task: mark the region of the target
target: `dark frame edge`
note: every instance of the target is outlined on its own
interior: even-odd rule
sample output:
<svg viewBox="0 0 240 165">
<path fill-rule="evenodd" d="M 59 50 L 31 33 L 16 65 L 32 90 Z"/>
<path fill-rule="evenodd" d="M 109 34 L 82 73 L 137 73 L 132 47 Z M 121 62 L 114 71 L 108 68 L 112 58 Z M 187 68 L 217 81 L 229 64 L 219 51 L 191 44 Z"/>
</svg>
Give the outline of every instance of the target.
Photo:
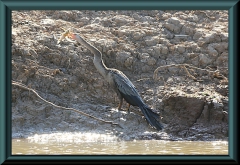
<svg viewBox="0 0 240 165">
<path fill-rule="evenodd" d="M 11 24 L 11 10 L 0 0 L 0 63 L 0 90 L 1 88 L 0 97 L 0 159 L 0 164 L 4 162 L 7 158 L 9 161 L 24 160 L 28 160 L 32 161 L 37 160 L 42 156 L 34 156 L 30 159 L 27 158 L 27 156 L 11 156 L 11 148 L 7 148 L 8 146 L 11 147 L 11 141 L 7 141 L 9 137 L 11 140 L 11 131 L 6 128 L 11 126 L 11 121 L 7 121 L 7 119 L 11 119 L 11 85 L 9 86 L 6 84 L 11 84 L 11 75 L 7 75 L 7 71 L 11 72 L 11 48 L 11 29 L 6 28 Z M 231 81 L 229 85 L 230 89 L 229 100 L 230 109 L 233 110 L 229 115 L 230 120 L 229 121 L 229 134 L 231 138 L 229 138 L 229 157 L 225 156 L 218 160 L 220 164 L 225 161 L 238 162 L 237 153 L 237 128 L 237 98 L 236 94 L 237 82 L 236 84 L 237 77 L 236 73 L 237 69 L 237 38 L 235 38 L 237 33 L 237 26 L 236 24 L 238 21 L 236 14 L 238 8 L 237 8 L 236 4 L 229 9 L 229 15 L 230 19 L 229 24 L 229 55 L 229 76 Z M 123 156 L 123 158 L 127 158 L 127 160 L 137 160 L 132 156 Z M 63 159 L 63 157 L 53 157 L 47 160 L 56 160 L 60 158 L 59 160 Z M 65 159 L 74 160 L 78 160 L 79 157 L 73 157 L 69 159 L 69 157 L 65 157 Z M 90 156 L 99 160 L 104 160 L 105 155 L 102 158 L 98 157 Z M 86 156 L 84 160 L 88 160 Z M 206 160 L 214 161 L 210 159 Z M 113 160 L 112 158 L 108 160 Z M 154 160 L 159 160 L 158 158 Z"/>
<path fill-rule="evenodd" d="M 199 8 L 203 8 L 206 10 L 225 10 L 231 8 L 235 4 L 237 0 L 222 0 L 221 3 L 216 3 L 216 0 L 203 0 L 199 1 L 189 0 L 181 0 L 180 4 L 178 0 L 147 0 L 149 1 L 143 0 L 123 0 L 119 1 L 105 0 L 83 0 L 79 1 L 73 0 L 59 0 L 56 4 L 56 0 L 44 0 L 40 1 L 36 0 L 34 1 L 30 0 L 26 0 L 22 3 L 21 0 L 0 0 L 2 1 L 13 10 L 19 10 L 17 9 L 28 10 L 51 10 L 54 8 L 60 10 L 110 10 L 108 9 L 115 10 L 155 10 L 159 9 L 166 10 L 180 10 L 187 9 L 191 8 L 191 10 L 198 10 Z M 174 3 L 179 3 L 173 7 Z"/>
<path fill-rule="evenodd" d="M 6 108 L 7 110 L 6 103 L 6 59 L 6 55 L 5 55 L 7 51 L 6 42 L 6 20 L 7 20 L 6 16 L 6 12 L 7 8 L 1 0 L 0 3 L 0 37 L 0 81 L 0 90 L 1 88 L 0 97 L 0 132 L 1 130 L 0 137 L 0 164 L 4 162 L 5 161 L 7 157 L 6 148 L 7 148 L 6 141 L 7 141 L 6 136 L 7 132 L 6 131 L 6 120 L 7 122 L 6 113 Z"/>
<path fill-rule="evenodd" d="M 11 74 L 8 74 L 9 72 L 11 73 L 11 11 L 1 0 L 0 2 L 0 37 L 1 35 L 0 42 L 0 87 L 1 91 L 0 96 L 0 146 L 0 164 L 2 164 L 11 154 L 11 139 L 10 142 L 11 136 Z"/>
<path fill-rule="evenodd" d="M 229 9 L 229 79 L 232 81 L 229 81 L 229 109 L 233 111 L 229 111 L 229 156 L 234 160 L 239 163 L 238 152 L 238 147 L 237 149 L 238 139 L 237 137 L 238 133 L 238 119 L 237 121 L 238 113 L 237 96 L 238 82 L 237 84 L 238 76 L 237 72 L 238 52 L 239 52 L 238 47 L 239 39 L 235 36 L 238 36 L 239 32 L 239 20 L 237 17 L 238 12 L 239 8 L 239 2 L 236 3 L 236 4 Z"/>
</svg>

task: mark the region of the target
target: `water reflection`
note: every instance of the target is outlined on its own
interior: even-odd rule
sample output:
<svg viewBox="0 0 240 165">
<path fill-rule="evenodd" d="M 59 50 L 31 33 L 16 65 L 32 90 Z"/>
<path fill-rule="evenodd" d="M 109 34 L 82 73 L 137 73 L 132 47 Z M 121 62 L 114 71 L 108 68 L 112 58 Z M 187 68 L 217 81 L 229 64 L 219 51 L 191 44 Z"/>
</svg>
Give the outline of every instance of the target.
<svg viewBox="0 0 240 165">
<path fill-rule="evenodd" d="M 86 136 L 86 134 L 78 135 L 80 134 L 69 134 L 68 136 L 60 134 L 58 135 L 44 135 L 36 135 L 27 139 L 12 139 L 12 154 L 15 155 L 23 154 L 26 155 L 34 155 L 38 154 L 45 155 L 68 155 L 103 155 L 104 154 L 117 155 L 142 154 L 145 155 L 149 154 L 154 155 L 219 155 L 228 155 L 228 142 L 224 141 L 213 141 L 209 142 L 197 141 L 193 142 L 189 141 L 170 141 L 148 140 L 126 141 L 117 141 L 116 137 L 113 137 L 109 135 L 91 135 Z M 59 138 L 60 135 L 63 138 Z"/>
</svg>

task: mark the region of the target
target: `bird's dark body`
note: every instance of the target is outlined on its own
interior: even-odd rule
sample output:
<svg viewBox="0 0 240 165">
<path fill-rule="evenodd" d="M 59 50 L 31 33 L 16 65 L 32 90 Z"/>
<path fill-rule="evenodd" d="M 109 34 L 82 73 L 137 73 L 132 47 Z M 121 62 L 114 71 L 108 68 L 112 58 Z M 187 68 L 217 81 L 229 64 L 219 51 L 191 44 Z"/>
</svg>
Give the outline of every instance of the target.
<svg viewBox="0 0 240 165">
<path fill-rule="evenodd" d="M 161 130 L 163 127 L 159 122 L 157 119 L 159 118 L 159 115 L 157 114 L 150 108 L 145 104 L 140 95 L 135 87 L 125 74 L 118 70 L 109 68 L 109 78 L 107 78 L 107 79 L 117 94 L 119 98 L 120 102 L 121 105 L 122 103 L 122 99 L 123 99 L 128 103 L 133 106 L 137 106 L 140 108 L 146 119 L 150 124 L 158 130 Z"/>
<path fill-rule="evenodd" d="M 139 106 L 144 104 L 143 101 L 140 96 L 136 88 L 135 87 L 125 74 L 120 71 L 115 69 L 111 69 L 110 74 L 112 74 L 111 78 L 112 76 L 113 83 L 112 85 L 115 90 L 118 94 L 119 97 L 119 93 L 123 99 L 128 103 L 133 106 Z M 112 83 L 110 80 L 110 84 Z"/>
<path fill-rule="evenodd" d="M 133 106 L 138 106 L 142 104 L 142 103 L 139 99 L 139 97 L 135 96 L 127 95 L 123 93 L 120 92 L 122 96 L 126 102 Z"/>
</svg>

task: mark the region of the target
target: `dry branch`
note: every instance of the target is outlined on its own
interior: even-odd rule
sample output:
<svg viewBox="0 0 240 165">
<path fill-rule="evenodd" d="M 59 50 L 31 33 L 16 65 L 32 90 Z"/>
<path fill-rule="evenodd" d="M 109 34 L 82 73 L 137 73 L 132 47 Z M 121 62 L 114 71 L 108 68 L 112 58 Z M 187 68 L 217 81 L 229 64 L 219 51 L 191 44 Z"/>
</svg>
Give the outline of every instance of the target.
<svg viewBox="0 0 240 165">
<path fill-rule="evenodd" d="M 117 123 L 113 123 L 112 121 L 108 121 L 98 118 L 97 118 L 93 116 L 78 110 L 73 108 L 68 108 L 56 105 L 53 103 L 48 101 L 43 98 L 33 89 L 28 87 L 21 83 L 14 81 L 12 81 L 12 85 L 14 85 L 26 90 L 28 90 L 32 92 L 43 101 L 47 103 L 52 105 L 53 106 L 61 109 L 70 110 L 74 111 L 83 115 L 94 119 L 102 122 L 110 124 L 119 126 L 119 127 L 123 128 L 122 126 Z"/>
<path fill-rule="evenodd" d="M 154 80 L 158 80 L 157 74 L 159 70 L 163 68 L 174 67 L 179 67 L 184 69 L 188 77 L 192 78 L 195 81 L 203 81 L 201 80 L 197 80 L 197 78 L 196 78 L 192 75 L 190 74 L 187 68 L 187 67 L 197 70 L 204 71 L 208 72 L 211 77 L 221 79 L 227 82 L 228 82 L 228 79 L 224 76 L 221 74 L 220 74 L 218 70 L 212 71 L 208 69 L 204 69 L 200 68 L 187 64 L 174 64 L 170 65 L 166 65 L 158 67 L 154 72 L 153 78 Z"/>
</svg>

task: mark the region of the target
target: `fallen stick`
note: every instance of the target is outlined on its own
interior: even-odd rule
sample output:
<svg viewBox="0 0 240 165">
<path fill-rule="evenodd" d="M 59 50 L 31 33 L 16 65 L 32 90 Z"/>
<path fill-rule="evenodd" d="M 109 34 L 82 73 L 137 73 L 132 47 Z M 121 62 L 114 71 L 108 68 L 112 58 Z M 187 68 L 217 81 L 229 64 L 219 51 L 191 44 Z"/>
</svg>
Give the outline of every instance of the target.
<svg viewBox="0 0 240 165">
<path fill-rule="evenodd" d="M 98 118 L 97 118 L 93 116 L 78 110 L 73 108 L 68 108 L 56 105 L 53 103 L 48 101 L 43 98 L 33 89 L 28 87 L 23 84 L 12 80 L 12 85 L 14 85 L 26 90 L 32 91 L 33 93 L 43 101 L 47 103 L 52 105 L 53 106 L 58 108 L 67 110 L 71 110 L 86 116 L 102 122 L 110 124 L 120 126 L 118 127 L 124 128 L 121 126 L 117 123 L 113 123 L 112 121 L 108 121 Z"/>
<path fill-rule="evenodd" d="M 158 67 L 154 72 L 153 77 L 154 80 L 158 80 L 157 74 L 160 69 L 162 68 L 175 67 L 179 67 L 184 69 L 188 76 L 194 80 L 195 81 L 201 81 L 203 80 L 198 80 L 193 76 L 191 75 L 187 69 L 187 67 L 202 71 L 205 71 L 209 73 L 212 77 L 225 80 L 226 81 L 228 81 L 228 79 L 224 76 L 221 74 L 220 74 L 218 70 L 213 71 L 206 69 L 199 68 L 194 66 L 192 66 L 188 64 L 172 64 L 170 65 L 166 65 Z"/>
</svg>

